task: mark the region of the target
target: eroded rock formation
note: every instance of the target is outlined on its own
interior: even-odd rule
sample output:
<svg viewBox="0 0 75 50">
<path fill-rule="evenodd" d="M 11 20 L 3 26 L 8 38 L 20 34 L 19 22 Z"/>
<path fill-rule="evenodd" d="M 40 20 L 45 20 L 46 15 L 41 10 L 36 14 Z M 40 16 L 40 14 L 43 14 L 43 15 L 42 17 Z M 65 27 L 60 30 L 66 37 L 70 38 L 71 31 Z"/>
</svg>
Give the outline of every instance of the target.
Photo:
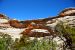
<svg viewBox="0 0 75 50">
<path fill-rule="evenodd" d="M 74 25 L 75 19 L 75 8 L 69 8 L 64 10 L 60 13 L 58 13 L 60 14 L 55 17 L 42 19 L 32 20 L 21 21 L 15 20 L 11 19 L 13 20 L 8 19 L 5 15 L 1 14 L 0 15 L 0 32 L 6 33 L 10 35 L 11 35 L 11 36 L 15 41 L 15 38 L 20 38 L 21 35 L 26 35 L 32 37 L 39 37 L 52 36 L 54 41 L 56 41 L 59 46 L 58 45 L 57 50 L 60 49 L 58 50 L 63 50 L 60 48 L 60 44 L 61 46 L 65 45 L 62 43 L 65 43 L 66 39 L 63 35 L 61 38 L 59 37 L 57 32 L 55 30 L 56 25 L 60 22 L 58 21 L 61 21 L 65 23 L 66 23 L 72 27 L 75 27 L 75 23 Z"/>
</svg>

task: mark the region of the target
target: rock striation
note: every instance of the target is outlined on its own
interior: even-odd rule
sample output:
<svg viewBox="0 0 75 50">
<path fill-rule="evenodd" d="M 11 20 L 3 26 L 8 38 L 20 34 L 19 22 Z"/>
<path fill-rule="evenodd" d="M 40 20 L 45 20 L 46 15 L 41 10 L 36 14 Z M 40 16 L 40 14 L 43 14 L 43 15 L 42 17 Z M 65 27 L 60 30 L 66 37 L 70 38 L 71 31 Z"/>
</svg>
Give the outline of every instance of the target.
<svg viewBox="0 0 75 50">
<path fill-rule="evenodd" d="M 65 23 L 66 24 L 67 24 L 72 27 L 75 27 L 75 8 L 68 8 L 60 12 L 57 16 L 50 18 L 51 17 L 47 18 L 34 20 L 30 20 L 20 21 L 12 19 L 10 19 L 4 15 L 2 14 L 0 14 L 0 32 L 2 32 L 6 34 L 9 34 L 13 39 L 14 41 L 16 38 L 20 38 L 22 35 L 26 35 L 33 38 L 35 37 L 39 37 L 37 38 L 42 37 L 49 36 L 52 37 L 50 36 L 54 37 L 53 40 L 54 41 L 56 41 L 58 46 L 57 49 L 57 50 L 61 50 L 64 49 L 60 47 L 66 44 L 63 43 L 66 41 L 66 40 L 67 39 L 62 36 L 61 38 L 59 37 L 57 32 L 55 30 L 56 25 L 61 21 Z"/>
</svg>

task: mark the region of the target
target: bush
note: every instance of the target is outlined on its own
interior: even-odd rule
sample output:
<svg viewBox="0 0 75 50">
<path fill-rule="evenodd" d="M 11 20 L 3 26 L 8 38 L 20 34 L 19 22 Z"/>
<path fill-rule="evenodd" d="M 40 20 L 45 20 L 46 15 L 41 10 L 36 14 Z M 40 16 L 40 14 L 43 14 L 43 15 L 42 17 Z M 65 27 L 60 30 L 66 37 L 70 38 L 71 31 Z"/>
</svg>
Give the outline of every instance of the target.
<svg viewBox="0 0 75 50">
<path fill-rule="evenodd" d="M 13 46 L 15 48 L 12 50 L 46 50 L 55 49 L 55 45 L 51 40 L 47 39 L 37 40 L 36 36 L 34 39 L 35 40 L 30 40 L 29 37 L 25 36 L 22 36 L 20 40 L 18 40 L 20 41 L 16 40 Z M 48 41 L 47 42 L 47 40 L 48 40 Z"/>
<path fill-rule="evenodd" d="M 0 50 L 9 50 L 11 47 L 13 41 L 12 41 L 11 37 L 7 34 L 5 34 L 0 32 Z"/>
<path fill-rule="evenodd" d="M 42 40 L 38 40 L 36 36 L 34 39 L 35 40 L 29 40 L 31 39 L 27 36 L 23 35 L 20 39 L 15 39 L 17 40 L 13 41 L 10 35 L 2 33 L 0 33 L 0 50 L 50 50 L 51 49 L 55 50 L 55 46 L 57 46 L 49 39 L 45 39 L 43 38 Z"/>
<path fill-rule="evenodd" d="M 70 46 L 68 47 L 72 49 L 73 44 L 75 44 L 75 28 L 71 27 L 68 25 L 63 25 L 66 23 L 61 22 L 59 23 L 58 23 L 55 30 L 60 34 L 58 35 L 64 36 L 66 39 L 67 44 L 65 45 Z"/>
</svg>

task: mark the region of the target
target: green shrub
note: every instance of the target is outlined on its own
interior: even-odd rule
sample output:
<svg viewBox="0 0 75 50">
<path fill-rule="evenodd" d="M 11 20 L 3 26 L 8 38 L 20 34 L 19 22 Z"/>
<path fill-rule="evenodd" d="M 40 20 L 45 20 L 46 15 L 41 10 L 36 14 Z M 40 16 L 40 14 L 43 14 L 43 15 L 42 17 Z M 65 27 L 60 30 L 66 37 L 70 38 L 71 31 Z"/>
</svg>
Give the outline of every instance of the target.
<svg viewBox="0 0 75 50">
<path fill-rule="evenodd" d="M 0 50 L 9 50 L 11 47 L 13 41 L 12 41 L 11 37 L 7 34 L 5 34 L 0 32 Z"/>
<path fill-rule="evenodd" d="M 10 35 L 2 33 L 0 33 L 0 50 L 48 50 L 52 49 L 55 50 L 55 46 L 56 46 L 52 41 L 48 39 L 44 39 L 44 37 L 42 40 L 38 40 L 35 36 L 34 40 L 29 40 L 31 39 L 27 36 L 23 35 L 20 39 L 15 39 L 17 40 L 13 41 Z"/>
<path fill-rule="evenodd" d="M 75 28 L 68 25 L 69 24 L 65 25 L 64 24 L 66 23 L 61 22 L 57 24 L 55 30 L 60 34 L 58 35 L 63 35 L 61 36 L 65 35 L 63 36 L 68 39 L 67 43 L 68 41 L 68 44 L 72 45 L 69 47 L 73 47 L 71 46 L 75 44 Z"/>
<path fill-rule="evenodd" d="M 30 40 L 29 37 L 25 36 L 22 36 L 20 40 L 18 40 L 20 41 L 16 40 L 13 46 L 15 48 L 12 50 L 46 50 L 55 49 L 55 45 L 52 41 L 47 39 L 37 40 L 36 36 L 34 39 L 35 40 Z M 47 40 L 48 40 L 48 41 L 47 42 Z"/>
</svg>

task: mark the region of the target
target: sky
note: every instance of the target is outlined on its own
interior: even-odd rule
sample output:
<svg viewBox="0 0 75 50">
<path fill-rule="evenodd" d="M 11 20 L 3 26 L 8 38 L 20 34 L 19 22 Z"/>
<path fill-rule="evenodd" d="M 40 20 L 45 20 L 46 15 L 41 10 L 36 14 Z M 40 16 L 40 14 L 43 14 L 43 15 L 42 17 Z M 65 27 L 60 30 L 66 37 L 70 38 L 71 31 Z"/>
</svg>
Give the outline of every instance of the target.
<svg viewBox="0 0 75 50">
<path fill-rule="evenodd" d="M 0 0 L 0 12 L 1 14 L 5 14 L 7 16 L 12 19 L 25 20 L 29 20 L 36 19 L 45 18 L 57 16 L 63 9 L 71 7 L 75 7 L 75 0 Z"/>
</svg>

